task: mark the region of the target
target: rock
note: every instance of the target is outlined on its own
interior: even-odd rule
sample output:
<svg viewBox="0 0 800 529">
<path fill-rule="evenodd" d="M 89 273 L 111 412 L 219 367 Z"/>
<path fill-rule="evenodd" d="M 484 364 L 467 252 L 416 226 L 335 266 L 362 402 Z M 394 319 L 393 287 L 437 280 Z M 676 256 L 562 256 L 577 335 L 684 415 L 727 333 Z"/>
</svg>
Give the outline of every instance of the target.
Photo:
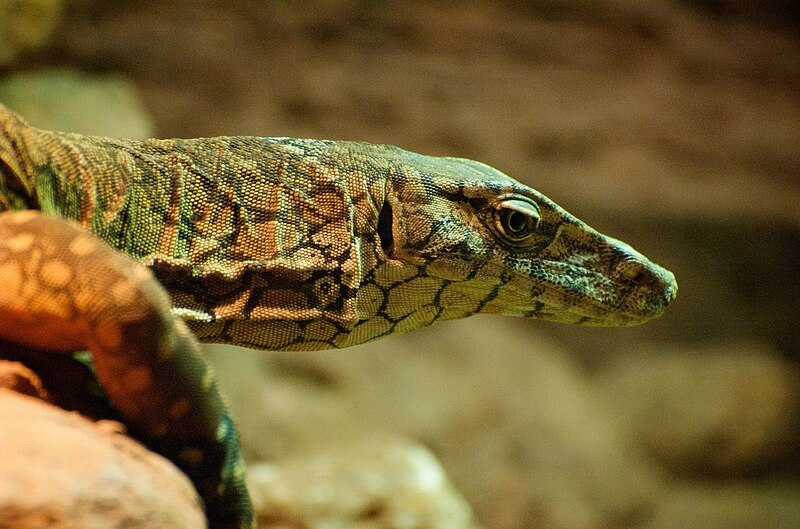
<svg viewBox="0 0 800 529">
<path fill-rule="evenodd" d="M 61 11 L 61 0 L 2 0 L 0 4 L 0 66 L 4 66 L 13 62 L 19 54 L 35 49 L 43 44 L 54 28 Z"/>
<path fill-rule="evenodd" d="M 43 389 L 41 380 L 33 371 L 22 364 L 17 362 L 9 362 L 4 360 L 0 360 L 0 388 L 5 388 L 11 390 L 20 394 L 45 400 L 48 396 L 46 391 Z"/>
<path fill-rule="evenodd" d="M 53 69 L 34 72 L 15 73 L 0 79 L 0 102 L 22 115 L 30 123 L 39 128 L 113 137 L 144 138 L 153 136 L 154 130 L 151 121 L 133 85 L 122 76 L 85 74 L 67 69 Z"/>
<path fill-rule="evenodd" d="M 249 466 L 248 483 L 262 529 L 292 527 L 323 529 L 332 527 L 368 529 L 478 529 L 471 510 L 447 479 L 437 460 L 428 450 L 417 444 L 395 438 L 364 438 L 336 444 L 335 448 L 272 464 L 261 463 Z"/>
<path fill-rule="evenodd" d="M 205 527 L 205 517 L 195 490 L 186 477 L 168 461 L 146 449 L 126 436 L 120 435 L 121 425 L 107 420 L 95 423 L 34 398 L 0 387 L 0 524 L 1 528 L 36 529 L 44 527 L 51 529 L 191 529 Z M 18 373 L 0 378 L 19 380 L 26 377 L 25 373 L 12 367 L 9 371 Z M 0 370 L 8 373 L 5 362 L 0 365 Z"/>
<path fill-rule="evenodd" d="M 800 414 L 800 370 L 769 347 L 757 343 L 738 342 L 698 350 L 686 349 L 643 355 L 637 359 L 628 358 L 625 363 L 608 369 L 600 377 L 600 385 L 611 400 L 611 408 L 617 410 L 636 438 L 665 466 L 673 471 L 698 476 L 714 475 L 735 476 L 760 470 L 790 453 L 798 438 L 798 418 Z"/>
</svg>

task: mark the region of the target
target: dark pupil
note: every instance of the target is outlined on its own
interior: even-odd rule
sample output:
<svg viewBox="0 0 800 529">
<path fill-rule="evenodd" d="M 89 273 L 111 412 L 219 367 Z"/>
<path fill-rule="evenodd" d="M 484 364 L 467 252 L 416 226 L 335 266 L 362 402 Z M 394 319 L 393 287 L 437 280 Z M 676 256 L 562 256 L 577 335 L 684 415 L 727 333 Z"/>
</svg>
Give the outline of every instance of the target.
<svg viewBox="0 0 800 529">
<path fill-rule="evenodd" d="M 528 229 L 529 223 L 529 218 L 524 214 L 513 210 L 506 213 L 506 226 L 510 233 L 516 235 L 523 233 Z"/>
</svg>

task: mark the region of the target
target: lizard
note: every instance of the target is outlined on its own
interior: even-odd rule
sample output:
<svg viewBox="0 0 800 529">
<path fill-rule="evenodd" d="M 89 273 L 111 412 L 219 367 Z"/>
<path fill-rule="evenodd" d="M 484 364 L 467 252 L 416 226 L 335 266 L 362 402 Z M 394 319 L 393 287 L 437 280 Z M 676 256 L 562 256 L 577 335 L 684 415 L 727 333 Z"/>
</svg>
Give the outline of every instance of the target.
<svg viewBox="0 0 800 529">
<path fill-rule="evenodd" d="M 39 130 L 0 104 L 0 339 L 6 348 L 23 347 L 50 354 L 89 350 L 98 381 L 129 427 L 185 471 L 200 492 L 212 529 L 255 527 L 255 520 L 244 481 L 242 458 L 235 426 L 197 342 L 219 342 L 270 350 L 309 350 L 343 348 L 447 320 L 483 313 L 534 318 L 581 325 L 624 326 L 640 324 L 662 314 L 678 292 L 674 275 L 622 242 L 598 232 L 537 191 L 480 162 L 460 158 L 424 156 L 392 146 L 358 142 L 261 137 L 127 140 Z"/>
</svg>

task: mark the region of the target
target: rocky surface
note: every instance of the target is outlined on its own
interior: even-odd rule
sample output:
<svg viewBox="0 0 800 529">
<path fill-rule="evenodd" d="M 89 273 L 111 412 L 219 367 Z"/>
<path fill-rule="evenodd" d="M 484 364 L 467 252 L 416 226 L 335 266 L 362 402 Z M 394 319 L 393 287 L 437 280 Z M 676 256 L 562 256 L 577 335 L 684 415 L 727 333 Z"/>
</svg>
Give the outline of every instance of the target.
<svg viewBox="0 0 800 529">
<path fill-rule="evenodd" d="M 470 507 L 452 485 L 434 456 L 422 446 L 401 439 L 364 435 L 276 463 L 262 463 L 249 466 L 248 484 L 262 529 L 293 527 L 324 529 L 332 527 L 357 527 L 361 529 L 478 529 Z"/>
<path fill-rule="evenodd" d="M 19 529 L 194 529 L 205 527 L 205 518 L 196 492 L 188 480 L 174 465 L 119 433 L 125 429 L 117 423 L 107 422 L 95 423 L 34 398 L 2 386 L 0 395 L 0 527 Z M 18 389 L 38 386 L 28 373 L 12 363 L 0 362 L 0 379 Z"/>
</svg>

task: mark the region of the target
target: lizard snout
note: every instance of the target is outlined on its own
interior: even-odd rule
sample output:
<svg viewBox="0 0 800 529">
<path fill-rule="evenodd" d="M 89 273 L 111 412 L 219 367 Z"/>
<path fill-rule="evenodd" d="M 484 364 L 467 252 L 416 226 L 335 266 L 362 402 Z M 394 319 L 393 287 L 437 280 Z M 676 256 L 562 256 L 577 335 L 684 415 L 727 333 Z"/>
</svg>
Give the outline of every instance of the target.
<svg viewBox="0 0 800 529">
<path fill-rule="evenodd" d="M 638 254 L 628 255 L 617 264 L 613 272 L 614 281 L 628 290 L 624 297 L 625 312 L 647 319 L 657 316 L 674 300 L 677 294 L 677 283 L 673 274 L 669 271 Z"/>
</svg>

